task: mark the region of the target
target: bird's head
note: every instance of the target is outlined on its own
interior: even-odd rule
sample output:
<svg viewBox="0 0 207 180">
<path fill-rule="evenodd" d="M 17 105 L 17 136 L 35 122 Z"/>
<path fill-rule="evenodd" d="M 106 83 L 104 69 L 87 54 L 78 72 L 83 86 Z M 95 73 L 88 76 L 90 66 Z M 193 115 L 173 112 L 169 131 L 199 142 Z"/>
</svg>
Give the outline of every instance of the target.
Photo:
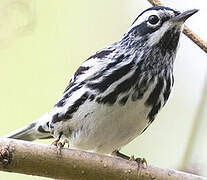
<svg viewBox="0 0 207 180">
<path fill-rule="evenodd" d="M 135 45 L 138 44 L 142 46 L 153 48 L 153 46 L 155 46 L 159 45 L 159 46 L 163 51 L 164 54 L 166 49 L 166 51 L 175 51 L 177 47 L 179 39 L 180 34 L 184 23 L 187 19 L 198 11 L 197 9 L 189 10 L 182 13 L 180 12 L 167 7 L 160 6 L 156 6 L 145 10 L 138 16 L 132 24 L 127 34 L 128 38 L 132 40 L 131 42 L 133 41 Z"/>
<path fill-rule="evenodd" d="M 183 24 L 187 19 L 198 11 L 197 9 L 189 10 L 182 13 L 167 7 L 160 6 L 156 6 L 145 10 L 138 16 L 132 24 L 128 32 L 124 36 L 121 40 L 119 46 L 126 52 L 131 52 L 139 57 L 136 61 L 138 62 L 140 61 L 144 62 L 146 69 L 160 69 L 160 66 L 168 66 L 173 64 L 175 57 L 180 35 L 182 31 Z"/>
</svg>

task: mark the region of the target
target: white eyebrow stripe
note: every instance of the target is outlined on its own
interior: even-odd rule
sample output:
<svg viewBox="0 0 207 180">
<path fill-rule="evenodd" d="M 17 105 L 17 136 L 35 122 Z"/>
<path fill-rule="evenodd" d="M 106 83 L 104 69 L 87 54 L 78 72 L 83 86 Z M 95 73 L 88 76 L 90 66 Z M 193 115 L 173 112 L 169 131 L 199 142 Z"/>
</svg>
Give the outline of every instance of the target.
<svg viewBox="0 0 207 180">
<path fill-rule="evenodd" d="M 134 23 L 130 28 L 132 28 L 138 25 L 147 20 L 150 15 L 158 15 L 156 16 L 161 17 L 159 15 L 159 11 L 155 10 L 149 10 L 151 11 L 147 11 L 142 14 Z"/>
<path fill-rule="evenodd" d="M 130 28 L 130 29 L 135 27 L 142 23 L 148 19 L 150 15 L 155 15 L 159 17 L 160 18 L 162 18 L 163 14 L 168 15 L 172 17 L 175 16 L 174 12 L 170 10 L 162 9 L 158 10 L 150 10 L 145 12 L 139 17 L 137 19 Z"/>
</svg>

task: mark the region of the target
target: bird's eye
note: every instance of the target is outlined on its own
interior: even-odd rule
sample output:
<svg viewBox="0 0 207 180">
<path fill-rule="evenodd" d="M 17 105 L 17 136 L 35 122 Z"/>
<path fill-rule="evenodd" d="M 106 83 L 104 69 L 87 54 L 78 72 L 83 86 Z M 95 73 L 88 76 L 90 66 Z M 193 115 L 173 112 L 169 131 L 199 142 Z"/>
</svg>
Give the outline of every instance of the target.
<svg viewBox="0 0 207 180">
<path fill-rule="evenodd" d="M 155 15 L 151 15 L 150 17 L 149 15 L 148 22 L 153 25 L 154 25 L 158 23 L 159 21 L 159 17 Z"/>
</svg>

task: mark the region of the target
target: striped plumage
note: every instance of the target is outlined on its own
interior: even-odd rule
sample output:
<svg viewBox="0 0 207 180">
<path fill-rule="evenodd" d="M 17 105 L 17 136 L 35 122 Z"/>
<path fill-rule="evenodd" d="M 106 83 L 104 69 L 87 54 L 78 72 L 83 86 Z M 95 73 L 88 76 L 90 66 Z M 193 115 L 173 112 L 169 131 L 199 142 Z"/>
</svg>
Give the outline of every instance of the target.
<svg viewBox="0 0 207 180">
<path fill-rule="evenodd" d="M 75 148 L 109 154 L 127 144 L 145 130 L 154 120 L 158 112 L 165 104 L 170 94 L 173 84 L 173 64 L 175 59 L 178 42 L 184 21 L 197 11 L 195 10 L 188 11 L 182 14 L 179 12 L 166 7 L 152 7 L 140 14 L 133 23 L 129 31 L 125 34 L 121 40 L 106 48 L 98 52 L 83 62 L 74 75 L 62 96 L 51 111 L 29 126 L 18 131 L 8 137 L 19 139 L 32 140 L 39 138 L 46 138 L 52 136 L 69 140 L 71 148 Z"/>
</svg>

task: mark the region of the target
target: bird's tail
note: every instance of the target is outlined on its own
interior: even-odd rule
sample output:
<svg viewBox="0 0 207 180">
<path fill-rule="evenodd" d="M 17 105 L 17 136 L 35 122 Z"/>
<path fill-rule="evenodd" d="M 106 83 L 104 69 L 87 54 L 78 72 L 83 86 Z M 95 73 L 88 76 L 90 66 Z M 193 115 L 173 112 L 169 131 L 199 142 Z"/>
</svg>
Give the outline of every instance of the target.
<svg viewBox="0 0 207 180">
<path fill-rule="evenodd" d="M 32 141 L 36 139 L 43 139 L 50 138 L 52 137 L 49 130 L 49 127 L 50 113 L 46 113 L 36 121 L 30 124 L 29 125 L 19 129 L 4 137 L 8 138 L 19 139 L 21 140 Z"/>
</svg>

